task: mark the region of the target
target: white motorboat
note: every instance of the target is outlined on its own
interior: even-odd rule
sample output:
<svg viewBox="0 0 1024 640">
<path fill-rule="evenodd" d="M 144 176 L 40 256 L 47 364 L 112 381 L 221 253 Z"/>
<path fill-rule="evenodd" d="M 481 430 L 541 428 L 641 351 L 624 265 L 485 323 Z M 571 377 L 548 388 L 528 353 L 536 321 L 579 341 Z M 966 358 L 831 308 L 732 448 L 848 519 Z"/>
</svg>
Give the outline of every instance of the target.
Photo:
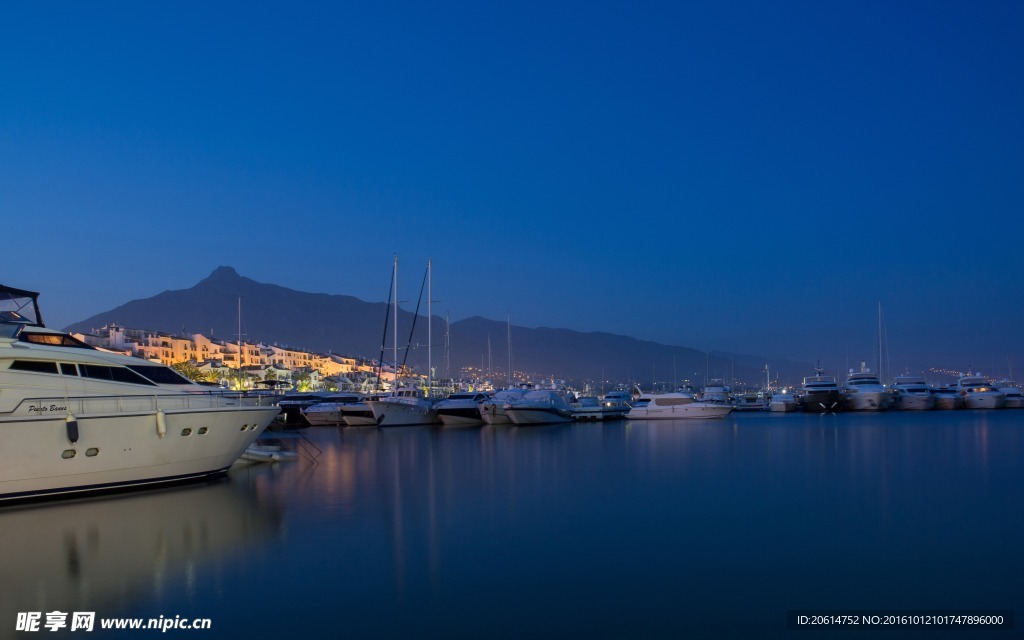
<svg viewBox="0 0 1024 640">
<path fill-rule="evenodd" d="M 606 419 L 606 415 L 602 403 L 598 397 L 594 396 L 581 396 L 571 403 L 573 420 L 578 421 L 602 421 Z"/>
<path fill-rule="evenodd" d="M 450 427 L 469 427 L 480 426 L 484 423 L 480 411 L 480 404 L 491 398 L 487 393 L 479 392 L 458 392 L 452 394 L 447 398 L 436 403 L 435 408 L 438 416 L 443 424 Z"/>
<path fill-rule="evenodd" d="M 930 410 L 935 408 L 935 397 L 932 393 L 924 378 L 918 376 L 904 375 L 895 377 L 893 384 L 892 393 L 893 408 L 897 410 L 911 411 L 922 410 Z"/>
<path fill-rule="evenodd" d="M 1024 397 L 1018 384 L 1012 380 L 1004 378 L 995 382 L 994 385 L 1000 393 L 1004 394 L 1004 403 L 1003 408 L 1024 408 Z"/>
<path fill-rule="evenodd" d="M 890 394 L 880 382 L 877 375 L 862 365 L 860 372 L 855 372 L 851 369 L 842 390 L 846 409 L 852 411 L 880 411 L 888 408 L 890 398 Z"/>
<path fill-rule="evenodd" d="M 371 396 L 364 396 L 360 402 L 345 404 L 341 406 L 342 419 L 345 425 L 351 427 L 376 427 L 377 423 L 372 410 L 368 404 L 368 400 L 379 400 L 381 396 L 373 395 Z"/>
<path fill-rule="evenodd" d="M 366 402 L 372 412 L 377 425 L 381 427 L 427 425 L 435 425 L 441 423 L 432 401 L 427 398 L 417 389 L 409 387 L 397 390 L 395 394 Z"/>
<path fill-rule="evenodd" d="M 993 384 L 990 380 L 982 376 L 970 374 L 959 378 L 955 387 L 963 398 L 964 409 L 998 409 L 1003 407 L 1006 398 Z"/>
<path fill-rule="evenodd" d="M 692 394 L 684 392 L 642 394 L 626 415 L 626 419 L 708 419 L 721 418 L 731 413 L 733 409 L 732 405 L 713 402 L 696 401 Z"/>
<path fill-rule="evenodd" d="M 619 389 L 607 392 L 601 400 L 602 411 L 606 419 L 624 418 L 631 408 L 632 402 L 632 394 L 628 391 Z"/>
<path fill-rule="evenodd" d="M 162 364 L 96 349 L 63 332 L 46 329 L 39 314 L 38 293 L 0 286 L 0 501 L 33 498 L 196 479 L 224 473 L 281 411 L 279 407 L 242 404 L 238 398 L 228 398 L 190 381 Z"/>
<path fill-rule="evenodd" d="M 525 388 L 512 388 L 496 392 L 493 396 L 479 405 L 480 415 L 483 421 L 489 425 L 511 425 L 512 421 L 505 412 L 505 406 L 523 397 L 529 390 Z"/>
<path fill-rule="evenodd" d="M 964 404 L 964 399 L 956 389 L 946 386 L 941 386 L 937 387 L 933 387 L 929 390 L 935 400 L 934 407 L 937 410 L 951 410 L 963 408 Z"/>
<path fill-rule="evenodd" d="M 302 409 L 302 413 L 306 420 L 313 426 L 336 426 L 344 424 L 344 411 L 345 407 L 361 403 L 363 399 L 359 393 L 336 393 L 328 396 L 321 402 Z"/>
<path fill-rule="evenodd" d="M 711 378 L 705 387 L 701 395 L 701 400 L 707 403 L 730 404 L 730 388 L 726 386 L 723 379 Z"/>
<path fill-rule="evenodd" d="M 801 408 L 806 412 L 823 413 L 842 411 L 843 407 L 842 395 L 835 376 L 825 375 L 820 366 L 815 369 L 815 375 L 803 378 L 799 400 Z"/>
<path fill-rule="evenodd" d="M 769 399 L 764 393 L 758 392 L 749 392 L 734 395 L 732 399 L 732 403 L 736 411 L 763 411 L 769 409 Z"/>
<path fill-rule="evenodd" d="M 559 390 L 551 389 L 531 390 L 521 397 L 505 405 L 505 413 L 515 426 L 537 425 L 569 422 L 573 421 L 572 408 L 565 394 Z"/>
<path fill-rule="evenodd" d="M 791 389 L 786 388 L 773 391 L 769 404 L 769 410 L 773 412 L 794 412 L 799 408 L 798 401 L 796 396 Z"/>
<path fill-rule="evenodd" d="M 281 419 L 288 428 L 303 428 L 311 425 L 305 414 L 305 409 L 327 400 L 328 394 L 315 392 L 292 392 L 279 399 L 278 404 L 281 410 Z"/>
</svg>

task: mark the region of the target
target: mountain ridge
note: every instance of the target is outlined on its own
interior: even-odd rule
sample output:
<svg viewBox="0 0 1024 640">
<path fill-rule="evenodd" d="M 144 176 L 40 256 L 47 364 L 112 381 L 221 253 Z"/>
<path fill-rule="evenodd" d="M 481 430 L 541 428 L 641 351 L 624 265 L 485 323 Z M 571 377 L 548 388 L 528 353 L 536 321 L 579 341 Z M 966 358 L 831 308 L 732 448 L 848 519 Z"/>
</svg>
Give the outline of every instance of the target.
<svg viewBox="0 0 1024 640">
<path fill-rule="evenodd" d="M 70 325 L 67 330 L 88 333 L 110 323 L 171 334 L 201 333 L 217 339 L 236 340 L 241 322 L 242 339 L 322 353 L 330 352 L 373 359 L 394 350 L 393 319 L 388 320 L 387 337 L 383 343 L 385 317 L 390 313 L 387 302 L 367 302 L 350 295 L 304 292 L 246 278 L 229 266 L 220 266 L 191 288 L 165 291 L 148 298 L 133 300 Z M 802 376 L 807 367 L 798 363 L 765 359 L 751 355 L 711 353 L 601 331 L 581 332 L 566 328 L 517 326 L 476 315 L 448 324 L 450 371 L 456 378 L 462 366 L 494 371 L 496 382 L 502 382 L 508 363 L 508 338 L 511 333 L 511 353 L 513 369 L 530 375 L 577 381 L 639 382 L 646 387 L 656 382 L 672 385 L 688 378 L 701 385 L 706 374 L 718 378 L 743 380 L 755 385 L 764 384 L 764 364 L 786 376 Z M 413 332 L 414 313 L 398 308 L 398 358 L 423 371 L 427 368 L 427 326 L 421 314 Z M 432 363 L 437 376 L 444 375 L 443 347 L 446 325 L 444 318 L 432 317 L 434 345 Z"/>
</svg>

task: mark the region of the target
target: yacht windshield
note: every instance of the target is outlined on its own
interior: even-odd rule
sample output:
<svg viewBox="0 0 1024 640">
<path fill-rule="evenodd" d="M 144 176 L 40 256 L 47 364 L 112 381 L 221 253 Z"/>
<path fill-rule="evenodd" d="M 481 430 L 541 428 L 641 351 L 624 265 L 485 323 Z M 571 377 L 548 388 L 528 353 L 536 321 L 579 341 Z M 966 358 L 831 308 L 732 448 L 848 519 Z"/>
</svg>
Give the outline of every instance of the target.
<svg viewBox="0 0 1024 640">
<path fill-rule="evenodd" d="M 42 326 L 42 322 L 37 303 L 38 293 L 7 287 L 0 285 L 0 322 L 29 324 Z"/>
</svg>

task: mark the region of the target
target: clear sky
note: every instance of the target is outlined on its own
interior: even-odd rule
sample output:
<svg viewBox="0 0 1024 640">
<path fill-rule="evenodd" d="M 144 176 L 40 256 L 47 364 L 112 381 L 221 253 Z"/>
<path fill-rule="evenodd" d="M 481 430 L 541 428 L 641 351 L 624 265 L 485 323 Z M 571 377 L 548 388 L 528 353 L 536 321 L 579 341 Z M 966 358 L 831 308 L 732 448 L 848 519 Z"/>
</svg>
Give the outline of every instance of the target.
<svg viewBox="0 0 1024 640">
<path fill-rule="evenodd" d="M 375 302 L 386 298 L 392 257 L 399 255 L 401 298 L 414 301 L 428 256 L 433 259 L 434 312 L 456 319 L 478 315 L 525 325 L 612 332 L 684 346 L 814 361 L 834 370 L 875 356 L 878 304 L 883 308 L 892 369 L 938 366 L 1003 374 L 1009 362 L 1024 369 L 1024 256 L 1024 4 L 1017 2 L 868 1 L 516 2 L 151 3 L 19 2 L 0 7 L 0 203 L 6 238 L 1 283 L 41 291 L 44 319 L 59 327 L 134 299 L 192 286 L 219 265 L 232 265 L 244 276 L 305 291 L 347 294 Z"/>
</svg>

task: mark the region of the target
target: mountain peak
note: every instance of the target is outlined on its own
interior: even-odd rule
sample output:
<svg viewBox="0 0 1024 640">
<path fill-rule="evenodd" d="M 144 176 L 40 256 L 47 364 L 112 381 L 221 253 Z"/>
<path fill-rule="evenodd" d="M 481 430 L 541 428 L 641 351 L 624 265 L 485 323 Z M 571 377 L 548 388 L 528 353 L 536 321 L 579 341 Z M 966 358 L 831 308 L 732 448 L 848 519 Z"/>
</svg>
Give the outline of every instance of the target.
<svg viewBox="0 0 1024 640">
<path fill-rule="evenodd" d="M 238 272 L 231 266 L 219 266 L 211 273 L 208 279 L 215 279 L 238 278 L 239 276 Z"/>
</svg>

